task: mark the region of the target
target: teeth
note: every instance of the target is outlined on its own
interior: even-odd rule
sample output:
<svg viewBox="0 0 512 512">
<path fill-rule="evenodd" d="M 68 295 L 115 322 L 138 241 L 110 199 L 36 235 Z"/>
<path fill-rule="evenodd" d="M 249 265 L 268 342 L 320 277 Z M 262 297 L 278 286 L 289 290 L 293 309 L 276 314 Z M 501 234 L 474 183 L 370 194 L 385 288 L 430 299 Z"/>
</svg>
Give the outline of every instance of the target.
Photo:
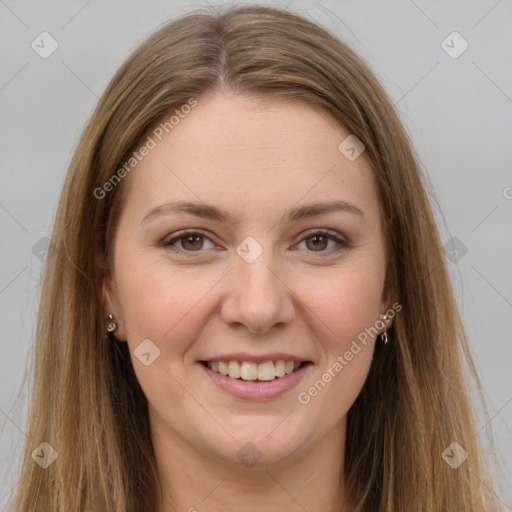
<svg viewBox="0 0 512 512">
<path fill-rule="evenodd" d="M 278 377 L 282 377 L 286 374 L 285 369 L 285 363 L 283 360 L 279 360 L 274 363 L 275 371 L 275 376 Z"/>
<path fill-rule="evenodd" d="M 253 362 L 242 362 L 241 366 L 237 362 L 233 361 L 229 364 L 234 363 L 239 369 L 239 376 L 244 380 L 256 380 L 258 376 L 258 367 L 259 365 Z"/>
<path fill-rule="evenodd" d="M 257 365 L 257 376 L 258 380 L 263 381 L 269 381 L 275 379 L 275 374 L 274 363 L 271 361 L 267 361 L 267 362 Z"/>
<path fill-rule="evenodd" d="M 228 371 L 229 377 L 236 379 L 240 377 L 241 377 L 241 368 L 237 361 L 229 361 L 228 366 Z"/>
<path fill-rule="evenodd" d="M 232 361 L 207 362 L 207 366 L 215 372 L 234 379 L 240 378 L 246 381 L 254 380 L 265 381 L 270 381 L 287 375 L 298 369 L 301 363 L 297 361 L 287 361 L 281 360 L 273 361 L 269 361 L 259 364 L 252 362 L 230 360 Z"/>
<path fill-rule="evenodd" d="M 225 376 L 229 375 L 228 374 L 228 364 L 225 362 L 219 362 L 219 373 L 220 373 Z M 212 365 L 210 368 L 213 370 L 213 362 Z"/>
</svg>

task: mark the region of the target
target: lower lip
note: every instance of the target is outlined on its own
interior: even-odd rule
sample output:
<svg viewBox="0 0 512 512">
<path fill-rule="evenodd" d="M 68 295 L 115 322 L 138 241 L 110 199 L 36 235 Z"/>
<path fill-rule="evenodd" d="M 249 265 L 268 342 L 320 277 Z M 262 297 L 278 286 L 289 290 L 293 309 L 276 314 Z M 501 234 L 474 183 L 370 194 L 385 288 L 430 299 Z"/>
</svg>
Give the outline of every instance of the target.
<svg viewBox="0 0 512 512">
<path fill-rule="evenodd" d="M 234 379 L 215 372 L 202 364 L 198 363 L 199 365 L 219 388 L 236 397 L 247 400 L 260 401 L 275 398 L 283 394 L 297 385 L 303 378 L 305 374 L 312 365 L 311 363 L 306 363 L 295 371 L 282 377 L 276 378 L 271 381 L 246 381 L 239 379 Z"/>
</svg>

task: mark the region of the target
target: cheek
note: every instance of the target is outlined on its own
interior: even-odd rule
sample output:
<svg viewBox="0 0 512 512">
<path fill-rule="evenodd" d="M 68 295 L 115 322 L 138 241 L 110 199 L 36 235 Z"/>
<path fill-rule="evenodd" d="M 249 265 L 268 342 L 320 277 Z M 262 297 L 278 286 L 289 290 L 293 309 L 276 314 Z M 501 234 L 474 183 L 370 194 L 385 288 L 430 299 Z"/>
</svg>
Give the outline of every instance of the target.
<svg viewBox="0 0 512 512">
<path fill-rule="evenodd" d="M 381 305 L 384 279 L 383 271 L 379 265 L 360 265 L 341 268 L 334 268 L 322 275 L 317 275 L 313 281 L 311 276 L 297 279 L 297 285 L 294 290 L 307 306 L 307 310 L 311 312 L 312 319 L 316 319 L 316 324 L 323 325 L 322 332 L 327 347 L 341 349 L 355 337 L 366 329 L 372 327 L 379 318 Z"/>
<path fill-rule="evenodd" d="M 304 287 L 298 293 L 307 305 L 311 320 L 318 327 L 314 334 L 321 350 L 320 360 L 315 372 L 299 391 L 298 400 L 313 416 L 317 413 L 323 416 L 327 423 L 334 423 L 344 416 L 357 397 L 367 377 L 372 359 L 376 334 L 380 329 L 374 325 L 379 319 L 383 281 L 383 276 L 379 266 L 362 266 L 358 268 L 340 268 L 325 278 L 315 280 L 315 286 Z"/>
<path fill-rule="evenodd" d="M 206 311 L 208 290 L 214 291 L 215 285 L 219 279 L 217 272 L 210 270 L 201 272 L 198 267 L 188 267 L 171 264 L 163 258 L 143 255 L 138 257 L 125 258 L 119 261 L 116 271 L 116 276 L 123 320 L 123 325 L 126 329 L 128 342 L 132 350 L 144 339 L 149 338 L 162 350 L 168 350 L 169 341 L 172 341 L 172 351 L 169 356 L 181 355 L 185 351 L 199 326 L 197 314 L 205 315 Z"/>
<path fill-rule="evenodd" d="M 158 410 L 164 410 L 170 402 L 181 403 L 187 398 L 178 382 L 182 381 L 182 364 L 187 352 L 199 335 L 205 320 L 198 317 L 210 314 L 206 309 L 208 301 L 204 291 L 212 289 L 219 278 L 211 271 L 200 274 L 197 269 L 186 269 L 146 255 L 119 260 L 116 270 L 116 277 L 123 320 L 132 362 L 136 376 L 144 392 L 152 404 L 158 404 Z M 145 364 L 144 358 L 138 356 L 150 352 L 149 364 Z"/>
</svg>

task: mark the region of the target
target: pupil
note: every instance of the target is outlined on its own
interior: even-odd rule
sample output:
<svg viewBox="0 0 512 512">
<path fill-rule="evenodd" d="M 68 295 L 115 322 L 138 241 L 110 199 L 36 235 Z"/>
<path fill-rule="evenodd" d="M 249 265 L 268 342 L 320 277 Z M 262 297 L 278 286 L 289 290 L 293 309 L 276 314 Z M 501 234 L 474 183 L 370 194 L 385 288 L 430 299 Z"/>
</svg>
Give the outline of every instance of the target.
<svg viewBox="0 0 512 512">
<path fill-rule="evenodd" d="M 310 240 L 315 240 L 317 241 L 313 242 L 313 247 L 316 248 L 325 248 L 325 242 L 328 239 L 320 235 L 316 235 L 312 237 L 311 236 Z"/>
<path fill-rule="evenodd" d="M 191 247 L 194 248 L 201 247 L 201 244 L 198 244 L 198 241 L 200 241 L 201 237 L 192 235 L 185 238 L 185 247 L 187 244 L 191 244 Z"/>
</svg>

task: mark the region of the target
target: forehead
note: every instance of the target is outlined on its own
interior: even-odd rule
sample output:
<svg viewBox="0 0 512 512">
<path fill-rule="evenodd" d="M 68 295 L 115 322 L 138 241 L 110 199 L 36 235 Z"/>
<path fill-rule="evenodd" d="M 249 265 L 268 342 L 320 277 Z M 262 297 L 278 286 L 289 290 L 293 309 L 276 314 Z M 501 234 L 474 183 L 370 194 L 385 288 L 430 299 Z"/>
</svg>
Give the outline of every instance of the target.
<svg viewBox="0 0 512 512">
<path fill-rule="evenodd" d="M 261 216 L 263 209 L 268 215 L 286 210 L 297 204 L 341 199 L 356 203 L 363 209 L 371 222 L 377 222 L 379 216 L 376 191 L 371 168 L 362 156 L 351 162 L 339 151 L 339 146 L 350 134 L 327 113 L 303 102 L 261 97 L 243 97 L 228 93 L 216 93 L 197 100 L 197 105 L 186 114 L 176 115 L 172 124 L 163 125 L 173 114 L 166 115 L 149 133 L 153 147 L 130 174 L 126 199 L 132 209 L 141 212 L 164 202 L 183 199 L 215 204 L 242 220 L 252 215 Z"/>
</svg>

